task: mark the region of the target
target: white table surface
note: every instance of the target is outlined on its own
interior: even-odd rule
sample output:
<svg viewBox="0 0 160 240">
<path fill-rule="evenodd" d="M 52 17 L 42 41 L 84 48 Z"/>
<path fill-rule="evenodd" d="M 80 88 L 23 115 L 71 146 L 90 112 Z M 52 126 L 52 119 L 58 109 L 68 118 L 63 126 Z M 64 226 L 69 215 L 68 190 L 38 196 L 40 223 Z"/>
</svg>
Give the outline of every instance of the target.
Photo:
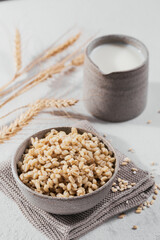
<svg viewBox="0 0 160 240">
<path fill-rule="evenodd" d="M 96 128 L 103 133 L 107 134 L 113 145 L 125 153 L 136 162 L 140 162 L 155 173 L 160 174 L 160 116 L 157 112 L 160 108 L 160 0 L 136 0 L 132 1 L 124 0 L 60 0 L 20 0 L 18 1 L 8 1 L 0 2 L 0 85 L 2 85 L 11 79 L 14 73 L 13 48 L 13 38 L 16 26 L 20 31 L 22 36 L 23 56 L 23 60 L 24 66 L 31 59 L 44 49 L 71 26 L 76 24 L 87 34 L 94 33 L 100 30 L 100 34 L 110 34 L 117 33 L 130 35 L 139 39 L 145 43 L 149 49 L 150 55 L 149 94 L 147 108 L 140 116 L 133 120 L 122 123 L 110 123 L 95 119 L 88 114 L 83 105 L 83 101 L 81 101 L 73 108 L 73 112 L 84 114 L 80 118 L 89 119 Z M 126 239 L 137 240 L 160 240 L 160 230 L 159 226 L 160 222 L 160 201 L 158 199 L 153 207 L 138 215 L 133 212 L 129 213 L 125 219 L 121 220 L 114 218 L 82 237 L 83 240 L 103 240 L 107 239 L 118 240 Z M 17 107 L 24 105 L 41 97 L 51 96 L 56 97 L 77 97 L 82 99 L 82 87 L 83 74 L 82 68 L 77 71 L 67 75 L 67 77 L 61 76 L 41 84 L 32 90 L 17 98 L 0 110 L 0 116 Z M 13 201 L 7 198 L 4 194 L 0 192 L 0 240 L 41 240 L 47 239 L 29 223 L 27 221 Z M 4 144 L 0 145 L 0 161 L 5 161 L 13 154 L 19 144 L 25 137 L 30 135 L 35 131 L 52 125 L 53 114 L 42 113 L 28 126 L 11 140 Z M 17 117 L 20 112 L 16 112 L 6 119 L 0 121 L 0 125 L 6 124 Z M 134 225 L 138 225 L 138 230 L 134 231 L 130 228 Z M 128 153 L 130 147 L 134 149 L 135 153 Z M 152 161 L 156 162 L 156 166 L 151 166 Z M 147 120 L 152 120 L 151 124 L 146 124 Z"/>
</svg>

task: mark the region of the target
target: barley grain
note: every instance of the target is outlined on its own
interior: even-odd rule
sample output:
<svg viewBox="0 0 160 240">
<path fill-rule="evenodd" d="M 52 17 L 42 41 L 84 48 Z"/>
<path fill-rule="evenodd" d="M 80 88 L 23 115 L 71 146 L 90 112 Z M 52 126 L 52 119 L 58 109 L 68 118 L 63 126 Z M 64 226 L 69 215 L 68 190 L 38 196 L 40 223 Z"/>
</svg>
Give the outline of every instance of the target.
<svg viewBox="0 0 160 240">
<path fill-rule="evenodd" d="M 122 162 L 121 165 L 123 166 L 125 166 L 129 163 L 127 162 Z"/>
<path fill-rule="evenodd" d="M 150 205 L 153 205 L 154 201 L 155 200 L 151 200 L 150 203 Z"/>
<path fill-rule="evenodd" d="M 132 229 L 135 230 L 139 227 L 135 226 L 137 225 L 133 225 Z"/>
<path fill-rule="evenodd" d="M 135 183 L 131 183 L 131 186 L 135 186 L 137 184 Z"/>
<path fill-rule="evenodd" d="M 18 162 L 18 171 L 20 180 L 29 187 L 38 192 L 47 195 L 59 197 L 81 196 L 94 191 L 106 183 L 112 176 L 114 172 L 116 158 L 115 160 L 112 152 L 104 151 L 105 146 L 98 138 L 96 139 L 89 133 L 79 134 L 76 128 L 72 128 L 70 133 L 66 134 L 63 130 L 59 132 L 53 129 L 42 139 L 35 138 L 31 138 L 31 145 L 25 152 L 22 158 L 22 162 Z M 112 187 L 113 192 L 117 192 L 116 188 Z M 128 181 L 122 180 L 124 184 L 128 184 Z M 57 103 L 59 108 L 60 101 Z M 93 151 L 91 146 L 94 146 Z M 48 108 L 50 105 L 48 102 Z M 51 191 L 54 194 L 50 194 Z"/>
<path fill-rule="evenodd" d="M 157 198 L 156 195 L 153 195 L 152 198 L 154 200 L 158 199 Z"/>
<path fill-rule="evenodd" d="M 154 192 L 157 196 L 158 192 L 156 189 Z"/>
<path fill-rule="evenodd" d="M 157 186 L 158 190 L 160 190 L 160 186 L 158 184 Z"/>
<path fill-rule="evenodd" d="M 131 160 L 127 157 L 126 157 L 122 160 L 125 162 L 130 162 Z"/>
<path fill-rule="evenodd" d="M 122 214 L 118 216 L 119 219 L 123 219 L 126 215 L 124 214 Z"/>
<path fill-rule="evenodd" d="M 131 168 L 132 171 L 136 171 L 137 173 L 138 169 L 136 168 Z"/>
<path fill-rule="evenodd" d="M 138 209 L 134 212 L 138 213 L 136 214 L 140 214 L 142 210 Z"/>
<path fill-rule="evenodd" d="M 128 151 L 129 152 L 130 152 L 134 153 L 134 149 L 133 148 L 129 148 Z"/>
<path fill-rule="evenodd" d="M 151 122 L 153 121 L 149 120 L 148 119 L 147 124 L 151 124 Z"/>
</svg>

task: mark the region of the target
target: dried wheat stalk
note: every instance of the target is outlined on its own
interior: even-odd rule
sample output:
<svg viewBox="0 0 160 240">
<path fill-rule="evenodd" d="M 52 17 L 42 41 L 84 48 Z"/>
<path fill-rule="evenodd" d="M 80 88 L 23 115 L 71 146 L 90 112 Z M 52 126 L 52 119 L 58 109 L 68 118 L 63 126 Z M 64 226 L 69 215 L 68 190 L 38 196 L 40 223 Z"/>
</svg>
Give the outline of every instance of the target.
<svg viewBox="0 0 160 240">
<path fill-rule="evenodd" d="M 74 66 L 78 66 L 83 64 L 84 62 L 84 54 L 81 54 L 79 55 L 71 61 L 71 63 L 67 66 L 65 67 Z M 30 81 L 30 79 L 27 79 L 23 81 L 23 83 L 21 82 L 14 87 L 14 90 L 15 90 L 21 86 L 21 85 L 26 83 Z M 9 89 L 8 89 L 2 92 L 0 92 L 0 96 L 3 96 L 11 92 L 12 90 L 13 92 L 13 89 L 11 88 Z M 64 70 L 65 66 L 64 68 L 64 64 L 61 70 Z M 43 72 L 43 71 L 38 74 L 40 76 Z M 52 67 L 51 67 L 52 69 L 54 68 Z M 49 70 L 50 69 L 46 70 L 49 71 Z"/>
<path fill-rule="evenodd" d="M 16 68 L 16 72 L 20 72 L 18 71 L 20 70 L 22 65 L 21 56 L 21 40 L 20 33 L 18 29 L 16 29 L 15 44 L 15 60 Z"/>
<path fill-rule="evenodd" d="M 20 34 L 18 30 L 16 30 L 16 36 L 15 41 L 16 49 L 15 60 L 17 68 L 17 71 L 15 75 L 7 84 L 3 85 L 0 89 L 0 91 L 3 91 L 5 89 L 12 83 L 20 76 L 25 73 L 31 70 L 35 65 L 48 59 L 51 57 L 56 55 L 75 43 L 78 39 L 80 37 L 80 33 L 76 34 L 76 35 L 71 37 L 66 41 L 58 46 L 53 48 L 54 47 L 47 49 L 47 50 L 43 55 L 37 58 L 29 64 L 21 71 L 19 71 L 21 67 L 21 49 Z M 6 94 L 2 92 L 0 95 L 2 96 Z M 11 91 L 7 91 L 7 93 L 9 92 Z"/>
<path fill-rule="evenodd" d="M 47 59 L 52 56 L 57 55 L 55 54 L 59 53 L 65 49 L 73 44 L 79 38 L 80 34 L 79 32 L 78 34 L 69 39 L 64 43 L 56 48 L 52 49 L 53 50 L 48 50 L 48 52 L 37 61 L 39 61 L 41 62 Z M 64 68 L 64 64 L 73 56 L 77 54 L 80 50 L 86 43 L 81 46 L 75 51 L 73 53 L 69 54 L 59 62 L 55 64 L 47 69 L 42 71 L 37 75 L 35 76 L 36 78 L 40 76 L 42 76 L 48 73 L 48 74 L 53 75 L 57 69 L 62 68 Z M 75 65 L 74 62 L 73 65 Z M 89 41 L 88 39 L 87 42 Z M 37 65 L 37 62 L 36 63 Z"/>
<path fill-rule="evenodd" d="M 23 105 L 25 106 L 18 107 L 12 110 L 6 114 L 0 117 L 0 121 L 1 120 L 7 117 L 13 113 L 23 108 L 26 108 L 30 106 L 31 105 Z"/>
<path fill-rule="evenodd" d="M 43 55 L 37 58 L 24 68 L 24 70 L 20 73 L 22 74 L 31 70 L 33 67 L 41 62 L 42 62 L 50 58 L 51 57 L 56 55 L 66 49 L 72 45 L 77 41 L 81 34 L 82 33 L 80 33 L 76 34 L 77 35 L 71 37 L 62 44 L 61 44 L 58 46 L 53 48 L 53 47 L 50 48 L 45 51 Z"/>
<path fill-rule="evenodd" d="M 80 54 L 72 60 L 69 64 L 65 66 L 64 64 L 60 62 L 60 63 L 55 65 L 51 67 L 46 70 L 43 71 L 38 74 L 37 74 L 36 78 L 31 81 L 24 86 L 19 90 L 7 99 L 1 104 L 0 103 L 0 108 L 7 104 L 9 102 L 25 92 L 42 82 L 46 81 L 49 77 L 52 77 L 52 75 L 56 74 L 61 72 L 67 68 L 74 66 L 78 66 L 83 64 L 84 62 L 84 54 Z"/>
<path fill-rule="evenodd" d="M 41 111 L 46 108 L 54 107 L 57 108 L 69 107 L 75 105 L 78 101 L 79 100 L 72 99 L 66 100 L 62 99 L 58 99 L 58 100 L 51 98 L 53 99 L 43 99 L 37 100 L 34 104 L 28 105 L 30 106 L 28 110 L 22 114 L 21 114 L 19 118 L 17 119 L 12 123 L 8 126 L 5 126 L 1 129 L 0 134 L 0 143 L 2 143 L 6 140 L 8 140 L 18 132 L 26 125 Z"/>
<path fill-rule="evenodd" d="M 83 64 L 84 62 L 84 54 L 82 54 L 84 53 L 80 54 L 75 58 L 71 61 L 71 64 L 74 66 L 78 66 Z"/>
<path fill-rule="evenodd" d="M 28 71 L 28 69 L 31 69 L 33 65 L 35 66 L 36 64 L 42 56 L 44 56 L 46 53 L 47 52 L 51 49 L 53 49 L 53 46 L 54 48 L 56 44 L 68 34 L 69 34 L 70 31 L 73 30 L 73 27 L 72 27 L 69 29 L 56 39 L 56 41 L 55 41 L 46 49 L 40 54 L 29 63 L 23 70 L 23 72 L 26 71 Z"/>
<path fill-rule="evenodd" d="M 0 89 L 0 91 L 2 91 L 7 88 L 10 84 L 14 82 L 19 75 L 19 70 L 20 70 L 22 65 L 21 54 L 21 38 L 20 33 L 18 29 L 16 29 L 15 40 L 15 51 L 14 56 L 15 58 L 16 72 L 13 78 L 7 83 L 3 85 Z"/>
<path fill-rule="evenodd" d="M 66 66 L 64 66 L 64 65 L 59 68 L 59 70 L 57 67 L 57 70 L 55 70 L 54 74 L 57 73 L 61 72 L 63 70 L 69 66 L 78 66 L 83 64 L 84 62 L 84 54 L 82 54 L 84 53 L 80 54 L 71 61 L 71 63 Z M 28 107 L 30 105 L 24 105 L 26 106 L 19 107 L 9 112 L 5 115 L 0 117 L 0 120 L 8 116 L 12 113 L 20 109 Z M 48 76 L 44 76 L 44 78 L 39 78 L 39 81 L 35 81 L 35 85 L 34 86 L 47 79 L 48 79 L 49 75 Z M 25 89 L 22 90 L 24 90 L 23 92 L 27 91 L 28 90 L 33 87 L 32 83 L 30 86 L 28 83 L 28 87 L 27 89 L 25 85 Z M 19 92 L 19 95 L 23 93 L 21 92 Z"/>
<path fill-rule="evenodd" d="M 64 43 L 54 48 L 49 50 L 50 51 L 47 51 L 45 55 L 42 57 L 40 59 L 41 62 L 44 61 L 49 58 L 56 55 L 57 54 L 61 52 L 67 48 L 75 43 L 79 37 L 80 37 L 81 33 L 79 33 L 74 36 L 70 38 Z"/>
<path fill-rule="evenodd" d="M 8 82 L 5 84 L 0 88 L 0 92 L 7 88 L 8 86 L 16 80 L 18 75 L 16 73 L 13 78 Z"/>
<path fill-rule="evenodd" d="M 6 105 L 6 104 L 20 95 L 27 91 L 41 82 L 45 81 L 46 80 L 50 77 L 51 77 L 51 75 L 49 71 L 47 72 L 48 71 L 44 72 L 40 75 L 39 73 L 37 77 L 35 77 L 37 78 L 28 83 L 15 93 L 7 99 L 1 104 L 0 103 L 0 108 L 1 108 Z M 54 72 L 55 74 L 59 72 L 59 71 L 57 72 L 56 68 Z"/>
</svg>

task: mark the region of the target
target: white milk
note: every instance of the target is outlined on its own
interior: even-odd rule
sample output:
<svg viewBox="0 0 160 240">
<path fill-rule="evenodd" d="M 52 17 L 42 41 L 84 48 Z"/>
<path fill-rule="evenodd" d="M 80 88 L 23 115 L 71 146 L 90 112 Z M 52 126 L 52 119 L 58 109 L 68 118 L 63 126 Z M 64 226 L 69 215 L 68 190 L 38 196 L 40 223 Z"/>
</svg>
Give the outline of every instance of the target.
<svg viewBox="0 0 160 240">
<path fill-rule="evenodd" d="M 104 44 L 97 47 L 90 53 L 90 57 L 91 59 L 99 68 L 104 74 L 108 74 L 112 72 L 123 71 L 130 70 L 135 68 L 139 66 L 143 63 L 145 59 L 144 56 L 140 50 L 133 46 L 128 44 L 114 43 L 113 44 L 107 43 L 109 44 Z"/>
</svg>

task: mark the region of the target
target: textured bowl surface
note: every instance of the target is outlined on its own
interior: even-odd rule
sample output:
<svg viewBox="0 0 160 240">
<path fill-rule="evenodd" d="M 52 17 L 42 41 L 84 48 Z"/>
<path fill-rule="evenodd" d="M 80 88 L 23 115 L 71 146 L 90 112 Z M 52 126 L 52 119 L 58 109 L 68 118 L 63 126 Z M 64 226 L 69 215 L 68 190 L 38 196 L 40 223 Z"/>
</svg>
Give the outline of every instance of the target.
<svg viewBox="0 0 160 240">
<path fill-rule="evenodd" d="M 91 193 L 82 196 L 78 196 L 71 198 L 60 198 L 48 196 L 41 194 L 38 193 L 32 190 L 24 184 L 21 181 L 18 176 L 17 169 L 17 164 L 19 160 L 21 160 L 23 154 L 26 148 L 28 148 L 31 142 L 30 141 L 31 137 L 34 137 L 43 138 L 46 133 L 55 127 L 48 129 L 46 129 L 36 133 L 30 137 L 28 138 L 20 145 L 12 159 L 12 172 L 18 186 L 26 198 L 27 199 L 34 205 L 43 210 L 50 213 L 66 215 L 69 214 L 73 214 L 85 211 L 91 208 L 107 196 L 108 193 L 116 176 L 118 170 L 119 164 L 119 162 L 117 158 L 116 153 L 111 144 L 102 137 L 98 135 L 91 132 L 95 137 L 96 136 L 104 143 L 106 147 L 114 153 L 116 159 L 115 170 L 115 171 L 112 177 L 108 182 L 98 189 Z M 58 131 L 64 131 L 67 133 L 71 132 L 71 128 L 69 127 L 57 127 L 59 128 L 54 128 Z M 86 132 L 90 132 L 79 128 L 77 128 L 78 132 L 81 133 Z"/>
<path fill-rule="evenodd" d="M 84 70 L 84 83 L 83 92 L 84 98 L 88 98 L 85 102 L 86 107 L 90 113 L 94 116 L 108 121 L 115 122 L 119 122 L 129 120 L 141 114 L 144 109 L 146 105 L 147 100 L 148 78 L 148 66 L 149 56 L 148 51 L 144 44 L 138 40 L 134 38 L 128 36 L 122 35 L 107 35 L 93 40 L 88 46 L 86 52 Z M 100 45 L 104 44 L 106 43 L 121 43 L 133 45 L 135 47 L 143 54 L 145 59 L 143 63 L 136 68 L 130 70 L 117 72 L 113 72 L 108 74 L 103 74 L 97 66 L 93 62 L 90 57 L 90 54 L 93 49 Z"/>
</svg>

